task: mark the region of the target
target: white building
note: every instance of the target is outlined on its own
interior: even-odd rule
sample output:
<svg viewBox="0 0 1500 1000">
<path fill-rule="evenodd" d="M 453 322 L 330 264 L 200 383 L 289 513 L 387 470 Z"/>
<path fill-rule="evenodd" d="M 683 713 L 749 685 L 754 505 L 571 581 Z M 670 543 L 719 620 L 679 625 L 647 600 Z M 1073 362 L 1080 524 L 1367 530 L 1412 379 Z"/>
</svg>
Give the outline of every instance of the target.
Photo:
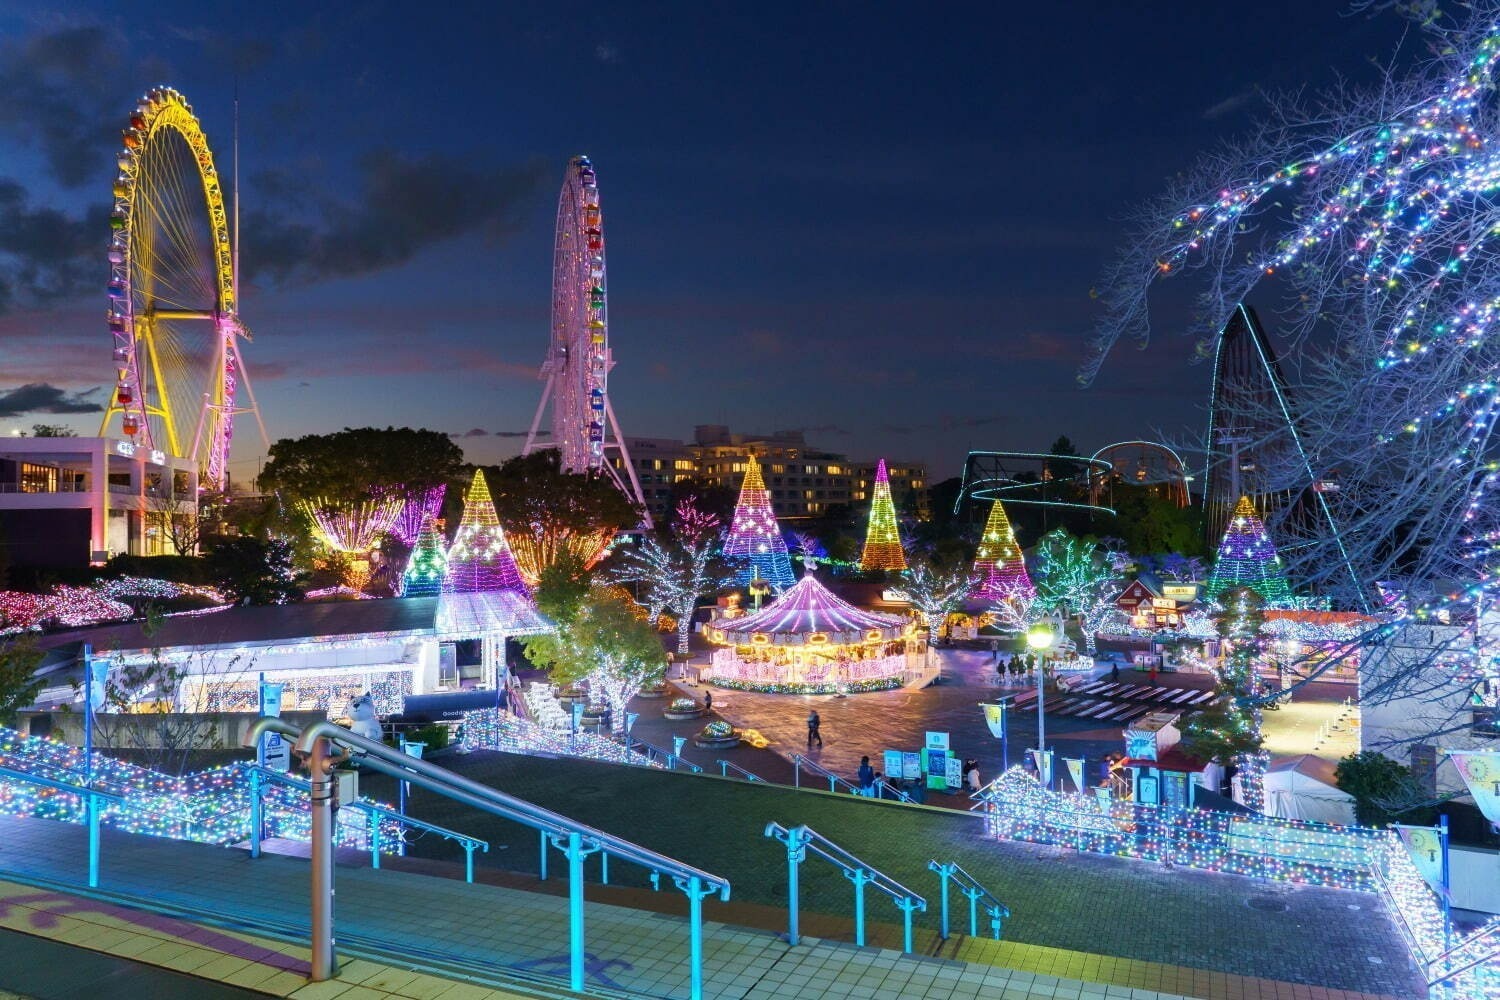
<svg viewBox="0 0 1500 1000">
<path fill-rule="evenodd" d="M 176 665 L 184 674 L 174 710 L 188 712 L 256 712 L 259 678 L 283 685 L 283 710 L 341 711 L 350 696 L 371 692 L 382 716 L 401 711 L 405 696 L 503 687 L 507 679 L 504 649 L 508 638 L 550 631 L 552 627 L 524 596 L 509 590 L 400 599 L 318 602 L 256 607 L 233 607 L 211 613 L 170 617 L 149 637 L 137 621 L 48 635 L 40 643 L 50 654 L 42 669 L 46 685 L 36 703 L 39 708 L 58 708 L 76 701 L 86 656 L 112 670 L 162 661 Z M 462 666 L 457 646 L 471 642 L 473 663 Z"/>
<path fill-rule="evenodd" d="M 127 440 L 103 437 L 0 438 L 0 527 L 13 565 L 64 568 L 103 562 L 115 554 L 150 555 L 177 554 L 168 525 L 173 518 L 196 518 L 198 479 L 195 461 L 139 446 Z"/>
</svg>

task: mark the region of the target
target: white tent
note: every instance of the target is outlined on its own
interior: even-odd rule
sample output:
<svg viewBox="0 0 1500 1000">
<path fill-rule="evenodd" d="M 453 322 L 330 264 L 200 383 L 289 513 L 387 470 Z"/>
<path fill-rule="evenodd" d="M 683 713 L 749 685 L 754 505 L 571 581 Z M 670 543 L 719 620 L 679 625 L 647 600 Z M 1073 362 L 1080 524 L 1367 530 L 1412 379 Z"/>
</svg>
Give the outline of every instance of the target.
<svg viewBox="0 0 1500 1000">
<path fill-rule="evenodd" d="M 1355 820 L 1353 797 L 1336 786 L 1334 777 L 1336 765 L 1330 761 L 1310 755 L 1277 759 L 1267 771 L 1264 781 L 1267 812 L 1276 817 L 1334 824 L 1353 824 Z"/>
</svg>

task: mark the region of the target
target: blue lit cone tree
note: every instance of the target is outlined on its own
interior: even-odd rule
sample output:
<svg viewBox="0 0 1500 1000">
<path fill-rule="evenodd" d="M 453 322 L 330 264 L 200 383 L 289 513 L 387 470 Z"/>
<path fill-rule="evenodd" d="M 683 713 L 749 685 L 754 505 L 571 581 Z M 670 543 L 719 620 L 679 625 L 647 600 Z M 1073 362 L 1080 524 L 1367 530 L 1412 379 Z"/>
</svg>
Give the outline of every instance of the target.
<svg viewBox="0 0 1500 1000">
<path fill-rule="evenodd" d="M 747 585 L 757 576 L 779 591 L 790 588 L 795 582 L 786 545 L 776 519 L 758 462 L 753 455 L 747 458 L 747 469 L 724 548 L 724 558 L 737 566 L 736 580 L 742 585 Z"/>
</svg>

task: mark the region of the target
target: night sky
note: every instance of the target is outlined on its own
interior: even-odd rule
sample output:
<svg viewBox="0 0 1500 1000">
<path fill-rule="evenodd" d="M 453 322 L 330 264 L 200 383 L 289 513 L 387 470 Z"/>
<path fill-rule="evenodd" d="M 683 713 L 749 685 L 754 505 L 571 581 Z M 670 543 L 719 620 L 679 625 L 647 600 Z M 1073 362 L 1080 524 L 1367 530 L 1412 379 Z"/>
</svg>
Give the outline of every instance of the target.
<svg viewBox="0 0 1500 1000">
<path fill-rule="evenodd" d="M 1191 363 L 1186 311 L 1164 298 L 1152 350 L 1118 352 L 1094 387 L 1080 391 L 1074 375 L 1098 311 L 1089 293 L 1120 245 L 1124 219 L 1215 142 L 1244 131 L 1265 106 L 1262 92 L 1370 79 L 1407 24 L 1317 0 L 1248 5 L 1161 0 L 1148 4 L 920 5 L 558 3 L 285 5 L 0 3 L 0 434 L 46 420 L 95 434 L 110 380 L 110 342 L 103 320 L 109 190 L 120 128 L 143 90 L 167 82 L 191 100 L 228 176 L 235 86 L 241 98 L 242 316 L 257 338 L 245 351 L 272 438 L 369 424 L 426 426 L 456 435 L 471 460 L 490 461 L 518 451 L 541 391 L 535 372 L 547 346 L 554 211 L 567 157 L 586 152 L 598 168 L 608 250 L 613 403 L 628 435 L 689 438 L 695 423 L 726 423 L 746 432 L 798 427 L 829 450 L 927 461 L 937 476 L 957 473 L 967 448 L 1040 449 L 1065 432 L 1085 451 L 1123 437 L 1188 437 L 1202 424 L 1208 369 Z M 235 476 L 253 475 L 260 447 L 247 419 L 237 430 Z"/>
</svg>

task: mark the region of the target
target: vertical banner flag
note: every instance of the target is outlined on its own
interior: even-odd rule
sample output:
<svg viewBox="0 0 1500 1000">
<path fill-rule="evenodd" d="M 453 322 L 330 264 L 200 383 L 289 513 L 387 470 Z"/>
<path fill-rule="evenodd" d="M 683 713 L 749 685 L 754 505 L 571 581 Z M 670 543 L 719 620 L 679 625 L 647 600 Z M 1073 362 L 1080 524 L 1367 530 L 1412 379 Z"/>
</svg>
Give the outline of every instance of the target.
<svg viewBox="0 0 1500 1000">
<path fill-rule="evenodd" d="M 997 739 L 1002 739 L 1006 736 L 1005 727 L 1005 705 L 995 703 L 980 703 L 984 714 L 985 721 L 992 736 Z"/>
<path fill-rule="evenodd" d="M 1050 787 L 1052 776 L 1053 752 L 1029 748 L 1028 753 L 1032 755 L 1032 759 L 1037 771 L 1041 784 Z"/>
<path fill-rule="evenodd" d="M 1500 823 L 1500 752 L 1490 751 L 1448 751 L 1449 755 L 1485 818 L 1492 824 Z"/>
<path fill-rule="evenodd" d="M 575 701 L 572 705 L 571 724 L 572 728 L 572 732 L 576 733 L 581 729 L 584 710 L 584 704 L 580 701 Z"/>
<path fill-rule="evenodd" d="M 1440 828 L 1393 824 L 1415 867 L 1431 887 L 1441 895 L 1443 891 L 1442 882 L 1443 860 Z"/>
<path fill-rule="evenodd" d="M 1080 793 L 1085 792 L 1084 777 L 1084 759 L 1063 758 L 1076 790 Z"/>
<path fill-rule="evenodd" d="M 290 745 L 285 737 L 280 733 L 270 732 L 262 735 L 259 756 L 260 762 L 268 767 L 281 772 L 288 772 L 291 766 L 290 755 Z M 260 715 L 266 717 L 280 717 L 284 684 L 261 681 L 259 685 L 259 705 Z"/>
<path fill-rule="evenodd" d="M 1094 788 L 1095 795 L 1101 810 L 1108 812 L 1111 802 L 1110 789 L 1106 786 L 1101 785 Z"/>
</svg>

